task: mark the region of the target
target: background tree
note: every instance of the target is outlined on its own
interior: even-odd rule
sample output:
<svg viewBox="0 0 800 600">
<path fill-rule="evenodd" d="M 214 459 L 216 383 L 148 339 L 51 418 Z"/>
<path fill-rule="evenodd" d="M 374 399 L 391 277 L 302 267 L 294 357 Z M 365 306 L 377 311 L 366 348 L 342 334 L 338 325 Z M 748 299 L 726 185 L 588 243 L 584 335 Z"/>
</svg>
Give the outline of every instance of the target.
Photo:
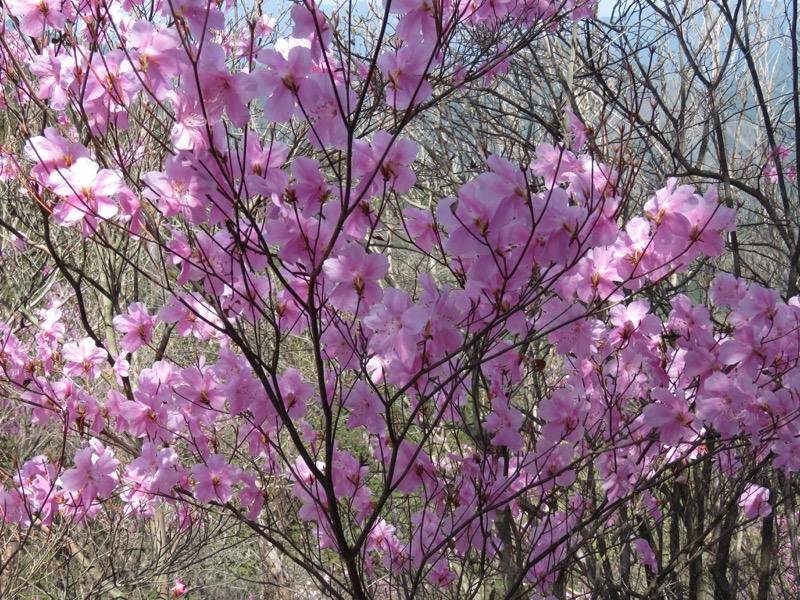
<svg viewBox="0 0 800 600">
<path fill-rule="evenodd" d="M 798 106 L 797 7 L 795 3 L 722 2 L 705 3 L 687 2 L 636 2 L 616 4 L 610 18 L 593 21 L 565 43 L 577 58 L 571 93 L 579 106 L 598 121 L 600 135 L 622 136 L 634 141 L 640 167 L 652 182 L 675 176 L 697 183 L 718 184 L 728 206 L 739 207 L 739 227 L 730 239 L 732 251 L 728 271 L 766 286 L 784 290 L 788 297 L 798 294 L 798 200 L 796 170 Z"/>
</svg>

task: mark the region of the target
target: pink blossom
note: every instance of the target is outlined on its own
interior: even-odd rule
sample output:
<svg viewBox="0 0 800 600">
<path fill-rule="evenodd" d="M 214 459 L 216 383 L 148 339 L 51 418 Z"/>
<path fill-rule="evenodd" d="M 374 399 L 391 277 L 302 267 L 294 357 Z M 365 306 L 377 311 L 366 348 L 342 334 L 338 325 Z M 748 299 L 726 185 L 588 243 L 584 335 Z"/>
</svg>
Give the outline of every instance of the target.
<svg viewBox="0 0 800 600">
<path fill-rule="evenodd" d="M 577 169 L 577 160 L 574 154 L 563 146 L 563 144 L 555 147 L 549 144 L 541 144 L 535 148 L 538 158 L 531 163 L 530 168 L 533 174 L 544 178 L 545 185 L 550 188 L 568 181 L 568 174 Z"/>
<path fill-rule="evenodd" d="M 180 464 L 176 451 L 170 447 L 158 448 L 152 441 L 146 441 L 142 444 L 141 455 L 130 463 L 125 471 L 125 479 L 131 483 L 137 488 L 151 494 L 169 494 L 174 487 L 186 479 L 186 472 Z"/>
<path fill-rule="evenodd" d="M 787 475 L 796 472 L 800 471 L 800 436 L 783 428 L 779 430 L 778 440 L 772 446 L 772 450 L 775 456 L 772 462 L 773 469 L 783 469 Z"/>
<path fill-rule="evenodd" d="M 382 416 L 386 410 L 380 398 L 370 386 L 363 381 L 357 381 L 351 390 L 345 394 L 344 407 L 351 411 L 347 423 L 347 428 L 365 426 L 368 432 L 375 435 L 382 434 L 386 429 L 386 424 Z"/>
<path fill-rule="evenodd" d="M 373 307 L 369 314 L 363 321 L 374 333 L 370 340 L 370 348 L 377 353 L 387 357 L 395 356 L 406 367 L 411 368 L 418 353 L 418 344 L 421 340 L 419 334 L 425 326 L 427 320 L 427 316 L 423 308 L 414 305 L 407 293 L 393 288 L 385 290 L 383 304 Z"/>
<path fill-rule="evenodd" d="M 210 143 L 207 129 L 211 128 L 211 138 L 216 139 L 220 132 L 221 122 L 209 122 L 204 114 L 202 106 L 198 98 L 191 94 L 184 93 L 179 90 L 171 90 L 165 93 L 165 98 L 172 102 L 175 112 L 175 118 L 171 130 L 171 140 L 175 150 L 198 150 L 207 148 Z"/>
<path fill-rule="evenodd" d="M 179 579 L 174 579 L 174 586 L 170 590 L 172 598 L 178 598 L 186 594 L 188 588 L 184 582 Z"/>
<path fill-rule="evenodd" d="M 570 137 L 570 146 L 573 151 L 578 152 L 584 144 L 586 139 L 586 130 L 583 123 L 568 106 L 564 106 L 564 110 L 567 120 L 567 127 Z"/>
<path fill-rule="evenodd" d="M 63 110 L 68 106 L 69 100 L 68 91 L 75 79 L 75 62 L 70 56 L 55 56 L 49 46 L 44 48 L 41 55 L 34 58 L 30 66 L 31 73 L 39 78 L 39 85 L 36 97 L 42 100 L 49 99 L 51 108 L 55 110 Z"/>
<path fill-rule="evenodd" d="M 298 419 L 302 418 L 306 415 L 307 409 L 306 403 L 314 396 L 315 390 L 311 384 L 305 383 L 301 372 L 297 369 L 287 369 L 278 379 L 278 387 L 289 417 L 293 419 Z"/>
<path fill-rule="evenodd" d="M 557 351 L 562 354 L 574 353 L 577 358 L 587 358 L 596 352 L 596 346 L 603 330 L 599 321 L 585 317 L 585 309 L 579 305 L 559 301 L 554 298 L 545 303 L 540 321 L 541 327 L 550 332 L 548 338 L 552 343 L 557 344 Z"/>
<path fill-rule="evenodd" d="M 590 407 L 580 396 L 575 389 L 563 388 L 554 391 L 550 397 L 543 400 L 538 408 L 538 417 L 545 421 L 542 430 L 542 438 L 554 444 L 560 441 L 575 442 L 582 437 L 584 429 L 583 422 L 589 411 Z"/>
<path fill-rule="evenodd" d="M 49 26 L 59 31 L 64 25 L 67 19 L 74 16 L 71 3 L 60 0 L 7 0 L 6 5 L 10 14 L 19 18 L 19 32 L 40 39 L 45 33 L 45 27 Z"/>
<path fill-rule="evenodd" d="M 378 520 L 370 531 L 368 542 L 368 550 L 377 550 L 380 552 L 390 552 L 393 548 L 394 544 L 391 542 L 396 542 L 395 534 L 396 528 L 382 518 Z"/>
<path fill-rule="evenodd" d="M 327 49 L 333 37 L 333 27 L 328 21 L 325 15 L 313 0 L 304 0 L 303 4 L 292 6 L 291 17 L 294 24 L 294 30 L 291 38 L 308 40 L 315 60 L 319 60 Z"/>
<path fill-rule="evenodd" d="M 397 110 L 405 110 L 413 104 L 419 104 L 426 100 L 432 93 L 432 88 L 425 78 L 432 53 L 430 49 L 422 44 L 415 46 L 404 46 L 396 52 L 387 52 L 380 56 L 377 63 L 388 82 L 386 88 L 387 101 L 389 105 Z"/>
<path fill-rule="evenodd" d="M 500 445 L 508 447 L 512 451 L 519 451 L 525 444 L 524 440 L 519 432 L 522 426 L 524 418 L 521 412 L 515 408 L 511 406 L 507 399 L 501 396 L 499 396 L 492 400 L 492 411 L 486 418 L 484 424 L 487 430 L 495 433 L 491 440 L 494 445 Z"/>
<path fill-rule="evenodd" d="M 778 172 L 777 168 L 772 164 L 768 164 L 763 167 L 762 173 L 763 177 L 770 183 L 775 184 L 777 183 L 779 179 Z"/>
<path fill-rule="evenodd" d="M 63 370 L 65 374 L 75 377 L 82 377 L 90 381 L 97 379 L 100 375 L 103 364 L 108 360 L 108 353 L 103 349 L 97 347 L 95 341 L 90 338 L 85 338 L 77 343 L 71 343 L 65 344 L 62 350 L 62 356 L 64 363 Z"/>
<path fill-rule="evenodd" d="M 206 118 L 213 121 L 217 121 L 222 117 L 223 108 L 234 127 L 243 127 L 250 120 L 250 112 L 246 104 L 256 96 L 256 85 L 250 74 L 245 72 L 232 73 L 225 63 L 225 53 L 223 48 L 216 44 L 206 43 L 203 48 L 198 65 L 199 94 L 206 114 Z M 193 77 L 187 80 L 193 82 Z"/>
<path fill-rule="evenodd" d="M 690 224 L 689 238 L 693 243 L 690 252 L 692 256 L 700 253 L 713 257 L 721 255 L 725 249 L 725 241 L 722 232 L 735 230 L 736 211 L 722 204 L 715 189 L 710 187 L 702 197 L 694 196 L 699 199 L 695 206 L 684 213 Z"/>
<path fill-rule="evenodd" d="M 120 342 L 122 352 L 126 354 L 135 352 L 136 350 L 145 345 L 149 345 L 152 340 L 152 331 L 157 322 L 157 317 L 153 315 L 149 315 L 146 307 L 140 302 L 132 303 L 128 308 L 128 314 L 114 317 L 113 324 L 116 330 L 125 334 Z"/>
<path fill-rule="evenodd" d="M 777 310 L 777 303 L 780 298 L 780 294 L 778 290 L 768 289 L 754 283 L 749 286 L 748 291 L 744 298 L 740 301 L 737 307 L 736 314 L 744 317 L 749 326 L 755 328 L 759 328 L 768 324 L 776 314 Z"/>
<path fill-rule="evenodd" d="M 724 436 L 731 436 L 738 433 L 743 423 L 742 419 L 746 405 L 747 396 L 723 373 L 717 372 L 707 378 L 704 382 L 696 400 L 696 414 L 698 419 L 703 421 Z"/>
<path fill-rule="evenodd" d="M 641 564 L 648 567 L 654 573 L 658 571 L 658 563 L 655 553 L 647 540 L 640 538 L 638 538 L 631 541 L 631 548 L 638 557 Z"/>
<path fill-rule="evenodd" d="M 772 512 L 772 508 L 769 503 L 770 491 L 766 488 L 750 483 L 746 487 L 739 499 L 738 504 L 744 511 L 746 519 L 753 519 L 757 517 L 768 517 Z"/>
<path fill-rule="evenodd" d="M 574 449 L 572 445 L 567 443 L 559 443 L 551 444 L 549 440 L 544 440 L 537 445 L 536 454 L 536 461 L 525 470 L 534 470 L 533 474 L 537 479 L 543 491 L 551 490 L 555 485 L 565 487 L 571 485 L 576 479 L 576 472 L 569 468 L 574 456 Z"/>
<path fill-rule="evenodd" d="M 98 220 L 107 220 L 116 215 L 119 209 L 115 198 L 126 188 L 118 173 L 108 169 L 100 169 L 97 163 L 88 158 L 80 157 L 69 168 L 56 170 L 49 175 L 48 184 L 54 193 L 63 199 L 54 209 L 53 214 L 57 224 L 64 226 L 70 226 L 79 222 L 84 222 L 84 235 L 91 233 L 96 227 Z"/>
<path fill-rule="evenodd" d="M 32 137 L 25 143 L 24 150 L 26 156 L 37 164 L 31 171 L 41 182 L 46 182 L 52 172 L 62 169 L 67 170 L 80 158 L 89 158 L 89 151 L 84 145 L 65 138 L 53 126 L 44 129 L 44 135 Z"/>
<path fill-rule="evenodd" d="M 171 78 L 181 75 L 189 66 L 186 54 L 182 49 L 180 36 L 177 30 L 172 28 L 166 28 L 159 31 L 146 19 L 140 19 L 133 26 L 129 36 L 130 46 L 136 50 L 134 55 L 138 61 L 137 67 L 143 75 L 145 82 L 145 87 L 159 100 L 166 98 L 168 92 L 172 90 Z"/>
<path fill-rule="evenodd" d="M 196 499 L 200 502 L 217 502 L 223 504 L 227 503 L 233 496 L 233 486 L 239 478 L 238 470 L 227 463 L 226 458 L 220 454 L 214 454 L 203 463 L 196 464 L 190 469 L 195 480 L 194 493 Z"/>
<path fill-rule="evenodd" d="M 89 442 L 88 447 L 78 451 L 75 456 L 75 467 L 64 472 L 58 480 L 57 483 L 63 491 L 77 494 L 84 509 L 88 509 L 97 497 L 107 498 L 116 487 L 118 483 L 117 469 L 119 462 L 114 456 L 113 451 L 105 448 L 99 440 L 92 438 Z"/>
<path fill-rule="evenodd" d="M 622 280 L 617 270 L 613 249 L 609 247 L 597 247 L 590 250 L 578 265 L 578 273 L 580 277 L 576 289 L 578 297 L 583 301 L 588 303 L 596 299 L 613 302 L 622 299 L 621 288 L 619 284 Z"/>
<path fill-rule="evenodd" d="M 158 209 L 164 217 L 170 217 L 181 213 L 191 224 L 198 225 L 207 221 L 208 200 L 204 195 L 204 190 L 210 183 L 193 167 L 193 160 L 188 152 L 180 152 L 166 161 L 166 172 L 147 172 L 142 179 L 147 187 L 143 194 L 146 198 L 158 201 Z"/>
<path fill-rule="evenodd" d="M 691 438 L 694 434 L 690 428 L 694 420 L 693 416 L 685 399 L 685 390 L 677 389 L 674 394 L 667 390 L 658 388 L 652 391 L 653 398 L 658 401 L 648 405 L 643 410 L 644 424 L 655 429 L 659 432 L 661 443 L 670 446 L 677 445 L 679 441 Z"/>
<path fill-rule="evenodd" d="M 127 400 L 120 405 L 120 414 L 124 419 L 126 424 L 124 428 L 131 435 L 156 441 L 171 441 L 179 429 L 178 415 L 170 401 L 169 389 L 160 389 L 149 394 L 147 390 L 141 387 L 134 392 L 134 400 Z M 142 378 L 140 374 L 140 382 Z"/>
<path fill-rule="evenodd" d="M 316 148 L 330 147 L 343 150 L 347 145 L 347 110 L 357 104 L 357 97 L 354 91 L 346 85 L 338 84 L 334 86 L 327 74 L 312 74 L 308 85 L 301 86 L 298 92 L 299 103 L 305 114 L 312 123 L 308 133 L 308 139 Z"/>
<path fill-rule="evenodd" d="M 408 206 L 403 211 L 403 215 L 404 219 L 403 223 L 410 239 L 418 248 L 424 252 L 431 252 L 438 242 L 437 232 L 438 228 L 430 211 L 416 208 L 412 206 Z"/>
<path fill-rule="evenodd" d="M 291 44 L 285 41 L 281 41 L 275 45 L 275 49 L 264 50 L 258 54 L 257 60 L 265 64 L 266 68 L 260 68 L 253 73 L 257 83 L 257 92 L 260 97 L 266 98 L 264 110 L 265 117 L 271 121 L 279 123 L 288 122 L 294 114 L 298 95 L 303 87 L 308 84 L 308 78 L 311 72 L 312 56 L 311 51 L 299 41 L 295 41 Z"/>
<path fill-rule="evenodd" d="M 214 337 L 219 322 L 218 318 L 207 304 L 193 295 L 183 294 L 179 297 L 171 296 L 159 312 L 159 318 L 166 323 L 176 323 L 176 332 L 181 336 L 191 335 L 203 341 Z"/>
<path fill-rule="evenodd" d="M 226 398 L 222 391 L 214 369 L 202 363 L 198 366 L 194 366 L 181 370 L 182 383 L 176 386 L 175 391 L 183 402 L 178 405 L 187 412 L 194 415 L 206 410 L 224 412 Z"/>
<path fill-rule="evenodd" d="M 389 261 L 385 255 L 376 253 L 368 254 L 360 244 L 350 243 L 335 257 L 327 259 L 322 267 L 327 279 L 331 282 L 338 284 L 329 297 L 332 304 L 339 309 L 354 312 L 368 309 L 382 300 L 383 292 L 377 281 L 385 276 L 389 268 Z"/>
<path fill-rule="evenodd" d="M 371 178 L 371 184 L 366 190 L 366 195 L 383 195 L 388 189 L 400 194 L 410 191 L 416 180 L 416 176 L 409 166 L 414 160 L 418 151 L 417 145 L 413 141 L 404 139 L 396 139 L 390 134 L 384 131 L 380 131 L 374 134 L 371 142 L 360 140 L 354 141 L 353 158 L 353 174 L 357 177 L 364 177 L 363 183 L 367 183 Z"/>
<path fill-rule="evenodd" d="M 387 478 L 391 469 L 391 483 L 387 482 L 392 488 L 403 494 L 411 494 L 417 491 L 427 482 L 432 483 L 434 469 L 430 458 L 420 446 L 413 443 L 407 439 L 403 439 L 397 447 L 391 449 L 385 436 L 380 436 L 379 445 L 374 454 L 376 460 L 385 465 Z"/>
<path fill-rule="evenodd" d="M 225 22 L 224 15 L 218 10 L 204 0 L 174 0 L 162 3 L 162 15 L 173 18 L 187 24 L 192 35 L 199 39 L 206 30 L 224 30 Z"/>
<path fill-rule="evenodd" d="M 740 301 L 747 295 L 747 285 L 745 281 L 739 280 L 732 275 L 727 273 L 720 273 L 715 276 L 709 291 L 709 296 L 714 303 L 719 307 L 729 307 L 736 310 Z"/>
</svg>

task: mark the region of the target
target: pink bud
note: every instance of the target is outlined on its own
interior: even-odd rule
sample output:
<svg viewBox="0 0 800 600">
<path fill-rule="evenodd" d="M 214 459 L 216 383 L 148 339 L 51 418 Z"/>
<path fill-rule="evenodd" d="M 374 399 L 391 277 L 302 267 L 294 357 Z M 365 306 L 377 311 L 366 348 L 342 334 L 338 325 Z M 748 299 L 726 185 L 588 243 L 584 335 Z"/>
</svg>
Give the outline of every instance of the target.
<svg viewBox="0 0 800 600">
<path fill-rule="evenodd" d="M 182 596 L 186 593 L 187 589 L 186 584 L 179 579 L 175 579 L 175 585 L 171 589 L 171 594 L 173 598 L 178 598 Z"/>
</svg>

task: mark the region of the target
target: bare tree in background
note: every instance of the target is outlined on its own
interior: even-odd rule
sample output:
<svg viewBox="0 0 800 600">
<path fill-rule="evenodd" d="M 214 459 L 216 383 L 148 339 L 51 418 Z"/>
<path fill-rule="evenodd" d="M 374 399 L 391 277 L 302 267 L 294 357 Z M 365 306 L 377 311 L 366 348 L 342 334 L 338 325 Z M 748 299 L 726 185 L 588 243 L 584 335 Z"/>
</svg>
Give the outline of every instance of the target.
<svg viewBox="0 0 800 600">
<path fill-rule="evenodd" d="M 656 181 L 672 176 L 696 183 L 716 183 L 727 205 L 740 208 L 739 228 L 730 238 L 732 261 L 726 268 L 737 275 L 786 291 L 787 298 L 798 293 L 798 265 L 800 261 L 800 211 L 795 163 L 800 116 L 797 25 L 799 8 L 796 1 L 765 3 L 719 0 L 712 1 L 618 2 L 610 18 L 589 23 L 576 35 L 565 36 L 561 53 L 573 55 L 574 78 L 567 87 L 572 105 L 597 124 L 599 135 L 628 137 L 635 147 L 640 168 Z"/>
</svg>

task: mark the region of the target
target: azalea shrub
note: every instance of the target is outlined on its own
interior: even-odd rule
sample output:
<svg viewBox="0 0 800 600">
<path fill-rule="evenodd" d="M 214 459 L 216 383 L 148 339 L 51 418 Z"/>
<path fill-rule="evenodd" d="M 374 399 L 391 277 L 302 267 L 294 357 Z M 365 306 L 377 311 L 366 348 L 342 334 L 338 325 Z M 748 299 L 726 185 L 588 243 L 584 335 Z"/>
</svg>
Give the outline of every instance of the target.
<svg viewBox="0 0 800 600">
<path fill-rule="evenodd" d="M 737 216 L 712 187 L 702 190 L 672 178 L 646 198 L 633 198 L 626 171 L 605 161 L 580 118 L 567 109 L 560 138 L 541 141 L 526 161 L 489 151 L 479 170 L 449 196 L 435 196 L 417 171 L 428 150 L 408 135 L 419 116 L 474 84 L 501 85 L 503 71 L 520 50 L 592 14 L 591 2 L 434 2 L 407 0 L 327 9 L 306 1 L 272 18 L 250 3 L 124 1 L 5 1 L 0 55 L 7 131 L 1 162 L 6 199 L 4 252 L 43 255 L 44 267 L 30 276 L 33 289 L 0 326 L 2 410 L 50 436 L 3 456 L 0 504 L 4 536 L 21 541 L 2 560 L 9 565 L 36 531 L 110 523 L 136 531 L 155 519 L 167 530 L 192 531 L 225 514 L 301 570 L 304 587 L 333 598 L 453 598 L 694 597 L 704 587 L 763 596 L 793 582 L 794 475 L 800 468 L 800 301 L 724 273 L 725 242 Z M 676 275 L 718 256 L 719 272 L 664 303 L 657 301 Z M 730 581 L 732 536 L 743 536 L 754 576 Z M 174 564 L 164 571 L 165 594 L 192 595 L 192 581 Z M 116 580 L 117 593 L 135 593 Z"/>
</svg>

